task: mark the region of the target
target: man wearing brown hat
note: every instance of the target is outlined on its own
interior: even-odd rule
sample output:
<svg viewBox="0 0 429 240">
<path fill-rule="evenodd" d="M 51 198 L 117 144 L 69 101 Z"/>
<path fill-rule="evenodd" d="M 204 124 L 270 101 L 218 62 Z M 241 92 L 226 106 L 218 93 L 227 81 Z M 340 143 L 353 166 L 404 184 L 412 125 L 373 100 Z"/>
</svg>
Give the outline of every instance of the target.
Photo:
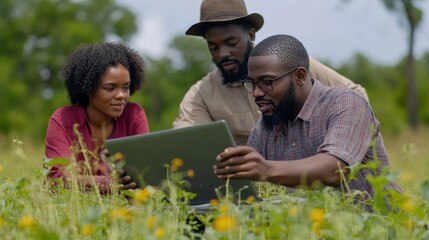
<svg viewBox="0 0 429 240">
<path fill-rule="evenodd" d="M 174 128 L 189 126 L 219 120 L 226 120 L 237 145 L 246 145 L 248 137 L 252 128 L 261 115 L 251 95 L 242 87 L 241 82 L 247 75 L 247 63 L 250 52 L 253 48 L 256 33 L 263 25 L 264 21 L 262 16 L 257 13 L 248 14 L 243 0 L 203 0 L 200 15 L 200 22 L 193 25 L 186 31 L 186 35 L 200 36 L 205 38 L 217 69 L 209 73 L 189 89 L 180 104 L 179 115 L 173 123 Z M 310 76 L 319 80 L 324 85 L 339 87 L 345 87 L 353 89 L 368 99 L 364 88 L 341 75 L 328 67 L 313 59 L 310 59 Z"/>
</svg>

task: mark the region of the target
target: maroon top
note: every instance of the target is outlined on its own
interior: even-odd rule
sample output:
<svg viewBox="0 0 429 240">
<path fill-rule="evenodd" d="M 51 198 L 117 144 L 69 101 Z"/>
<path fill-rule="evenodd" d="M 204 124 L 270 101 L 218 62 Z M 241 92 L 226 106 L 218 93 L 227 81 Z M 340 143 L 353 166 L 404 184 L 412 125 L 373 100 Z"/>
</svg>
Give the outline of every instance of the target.
<svg viewBox="0 0 429 240">
<path fill-rule="evenodd" d="M 82 140 L 88 150 L 95 153 L 98 157 L 100 150 L 100 146 L 96 146 L 92 140 L 91 132 L 86 113 L 85 108 L 80 106 L 66 106 L 58 109 L 52 114 L 47 128 L 45 154 L 46 158 L 55 158 L 62 157 L 70 160 L 75 155 L 75 151 L 71 150 L 70 147 L 77 146 L 77 138 L 73 130 L 75 124 L 79 125 L 79 131 L 82 137 Z M 123 137 L 139 134 L 148 133 L 149 129 L 146 115 L 144 109 L 134 103 L 128 103 L 125 107 L 123 113 L 115 120 L 115 124 L 111 134 L 108 139 Z M 110 173 L 108 165 L 99 158 L 91 158 L 90 162 L 93 168 L 92 174 L 95 176 L 104 176 L 108 177 Z M 49 172 L 48 177 L 53 178 L 60 178 L 64 176 L 65 172 L 58 166 L 54 166 Z M 79 153 L 76 159 L 79 164 L 85 161 L 82 153 Z"/>
</svg>

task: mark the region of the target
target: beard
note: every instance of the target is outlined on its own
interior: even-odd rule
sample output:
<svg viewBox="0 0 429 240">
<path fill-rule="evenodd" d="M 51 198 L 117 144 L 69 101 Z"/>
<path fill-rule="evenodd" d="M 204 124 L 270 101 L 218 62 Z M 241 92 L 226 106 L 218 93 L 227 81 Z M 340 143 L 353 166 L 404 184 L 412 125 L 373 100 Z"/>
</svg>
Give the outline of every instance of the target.
<svg viewBox="0 0 429 240">
<path fill-rule="evenodd" d="M 248 45 L 245 53 L 243 63 L 242 61 L 241 65 L 237 59 L 223 58 L 219 63 L 215 61 L 212 58 L 212 60 L 215 64 L 221 71 L 223 78 L 223 84 L 226 84 L 239 82 L 247 77 L 248 71 L 247 65 L 250 53 L 253 48 L 253 44 L 249 41 L 248 40 Z M 234 62 L 239 65 L 239 70 L 236 72 L 226 72 L 223 68 L 221 64 L 224 62 L 229 62 L 227 61 Z"/>
<path fill-rule="evenodd" d="M 286 123 L 287 119 L 290 119 L 293 113 L 293 110 L 296 106 L 296 102 L 295 86 L 291 83 L 289 88 L 288 90 L 284 95 L 282 99 L 276 107 L 274 108 L 272 116 L 263 115 L 262 118 L 262 125 L 270 130 L 274 130 L 274 126 L 284 123 Z"/>
</svg>

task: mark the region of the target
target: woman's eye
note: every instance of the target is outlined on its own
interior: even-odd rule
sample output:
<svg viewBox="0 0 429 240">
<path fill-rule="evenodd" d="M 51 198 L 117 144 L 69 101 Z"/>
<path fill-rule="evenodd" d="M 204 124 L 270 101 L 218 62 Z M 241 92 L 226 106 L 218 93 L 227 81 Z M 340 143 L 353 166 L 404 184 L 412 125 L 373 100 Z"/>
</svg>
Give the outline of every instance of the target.
<svg viewBox="0 0 429 240">
<path fill-rule="evenodd" d="M 112 87 L 106 87 L 105 90 L 110 92 L 114 91 L 114 88 Z"/>
</svg>

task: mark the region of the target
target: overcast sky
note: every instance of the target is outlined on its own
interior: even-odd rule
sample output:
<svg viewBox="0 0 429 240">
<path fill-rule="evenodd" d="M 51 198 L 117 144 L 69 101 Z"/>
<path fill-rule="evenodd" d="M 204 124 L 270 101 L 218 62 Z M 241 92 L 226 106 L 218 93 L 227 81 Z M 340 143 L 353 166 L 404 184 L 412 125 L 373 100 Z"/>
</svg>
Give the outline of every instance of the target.
<svg viewBox="0 0 429 240">
<path fill-rule="evenodd" d="M 335 65 L 342 63 L 350 59 L 357 52 L 363 53 L 373 61 L 384 64 L 396 63 L 406 52 L 407 42 L 406 27 L 397 14 L 387 11 L 381 3 L 381 0 L 300 0 L 246 0 L 247 9 L 249 13 L 258 12 L 264 17 L 265 23 L 261 30 L 257 32 L 256 43 L 269 36 L 276 34 L 287 34 L 297 37 L 304 45 L 312 57 L 330 62 Z M 139 30 L 130 42 L 131 46 L 144 54 L 156 57 L 167 55 L 166 47 L 173 37 L 184 33 L 193 24 L 199 21 L 200 0 L 116 0 L 121 4 L 128 7 L 137 14 Z M 425 13 L 424 18 L 417 32 L 416 45 L 416 56 L 429 50 L 429 1 L 425 0 L 416 1 Z"/>
</svg>

